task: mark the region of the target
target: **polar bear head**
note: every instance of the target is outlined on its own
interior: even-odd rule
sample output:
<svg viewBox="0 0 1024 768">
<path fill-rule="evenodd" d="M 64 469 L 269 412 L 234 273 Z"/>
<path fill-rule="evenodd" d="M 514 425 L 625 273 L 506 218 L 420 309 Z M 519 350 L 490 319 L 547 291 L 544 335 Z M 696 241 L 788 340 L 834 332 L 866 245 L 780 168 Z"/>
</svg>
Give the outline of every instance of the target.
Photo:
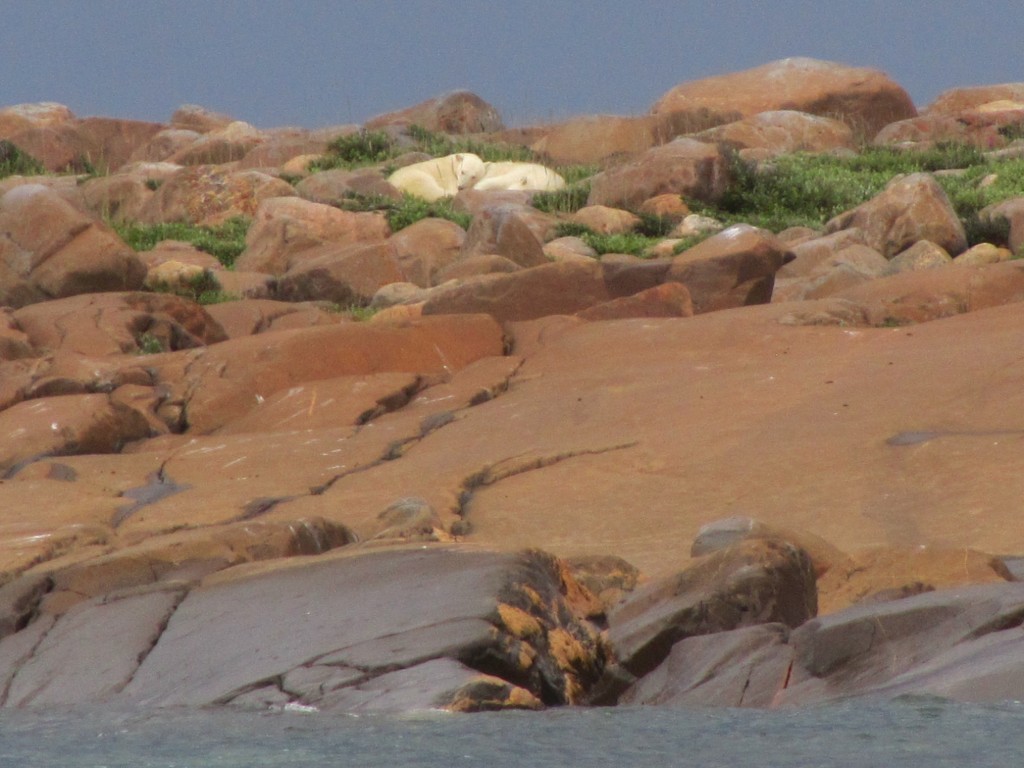
<svg viewBox="0 0 1024 768">
<path fill-rule="evenodd" d="M 461 153 L 453 155 L 453 166 L 459 190 L 473 187 L 485 174 L 486 166 L 483 160 L 477 155 L 470 153 Z"/>
</svg>

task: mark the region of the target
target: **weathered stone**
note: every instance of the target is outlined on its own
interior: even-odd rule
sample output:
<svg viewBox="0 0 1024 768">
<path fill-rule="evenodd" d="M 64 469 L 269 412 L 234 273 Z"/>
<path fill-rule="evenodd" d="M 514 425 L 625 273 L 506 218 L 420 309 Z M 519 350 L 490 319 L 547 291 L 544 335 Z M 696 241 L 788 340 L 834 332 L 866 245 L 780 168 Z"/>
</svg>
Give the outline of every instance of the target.
<svg viewBox="0 0 1024 768">
<path fill-rule="evenodd" d="M 150 224 L 180 221 L 195 224 L 219 223 L 230 218 L 240 216 L 254 217 L 261 202 L 267 198 L 296 196 L 295 190 L 286 181 L 255 171 L 227 172 L 216 167 L 200 165 L 184 169 L 163 183 L 156 191 L 140 215 L 140 222 Z"/>
<path fill-rule="evenodd" d="M 400 111 L 381 115 L 366 122 L 366 129 L 372 129 L 388 126 L 399 126 L 418 125 L 428 130 L 454 134 L 483 133 L 502 130 L 503 126 L 500 115 L 496 109 L 475 94 L 467 91 L 454 91 Z"/>
<path fill-rule="evenodd" d="M 818 613 L 814 571 L 808 554 L 778 539 L 743 540 L 727 549 L 714 552 L 684 572 L 642 585 L 609 612 L 608 639 L 623 667 L 636 677 L 642 677 L 664 661 L 674 644 L 687 637 L 711 634 L 751 625 L 779 622 L 791 627 L 799 626 Z"/>
<path fill-rule="evenodd" d="M 787 643 L 791 630 L 784 624 L 768 623 L 734 630 L 683 639 L 674 646 L 664 662 L 628 689 L 619 699 L 619 704 L 686 708 L 725 707 L 770 707 L 778 693 L 785 685 L 793 657 L 793 650 Z"/>
<path fill-rule="evenodd" d="M 979 266 L 1007 261 L 1013 257 L 1013 253 L 1009 249 L 998 247 L 990 243 L 979 243 L 960 254 L 954 261 L 957 265 L 968 265 Z"/>
<path fill-rule="evenodd" d="M 693 302 L 693 312 L 700 313 L 771 301 L 775 274 L 792 256 L 770 232 L 746 225 L 735 225 L 689 249 L 673 259 L 665 277 L 669 281 L 681 282 L 689 289 Z"/>
<path fill-rule="evenodd" d="M 390 184 L 380 171 L 372 169 L 349 170 L 345 169 L 333 169 L 312 174 L 297 184 L 295 190 L 303 198 L 314 202 L 335 205 L 355 195 L 383 197 L 401 201 L 402 193 Z"/>
<path fill-rule="evenodd" d="M 928 240 L 920 240 L 892 258 L 881 274 L 894 274 L 900 272 L 924 269 L 931 269 L 948 265 L 953 261 L 949 254 L 940 246 Z"/>
<path fill-rule="evenodd" d="M 729 180 L 725 157 L 716 146 L 690 139 L 676 139 L 668 144 L 652 149 L 629 162 L 609 169 L 592 177 L 588 204 L 625 208 L 635 208 L 651 197 L 671 193 L 706 202 L 716 202 L 725 193 Z"/>
<path fill-rule="evenodd" d="M 462 247 L 461 259 L 476 255 L 493 254 L 502 256 L 523 267 L 533 267 L 549 263 L 543 252 L 543 243 L 545 239 L 537 229 L 546 229 L 550 224 L 545 215 L 523 206 L 503 205 L 484 209 L 473 219 Z"/>
<path fill-rule="evenodd" d="M 355 213 L 340 210 L 329 205 L 312 202 L 295 197 L 279 197 L 263 200 L 256 210 L 253 222 L 246 235 L 246 248 L 236 261 L 236 269 L 281 275 L 295 265 L 297 254 L 328 242 L 339 246 L 383 241 L 390 235 L 390 229 L 384 216 L 376 213 Z"/>
<path fill-rule="evenodd" d="M 894 121 L 914 116 L 916 112 L 908 93 L 879 70 L 850 67 L 837 63 L 797 57 L 779 60 L 751 69 L 689 82 L 677 86 L 661 97 L 651 110 L 655 114 L 703 107 L 718 111 L 735 110 L 745 117 L 773 110 L 793 110 L 841 120 L 860 134 L 869 138 L 884 126 Z"/>
<path fill-rule="evenodd" d="M 576 313 L 577 317 L 589 321 L 595 321 L 642 317 L 691 317 L 694 312 L 690 294 L 685 285 L 675 282 L 668 282 L 636 293 L 587 308 Z"/>
<path fill-rule="evenodd" d="M 641 221 L 639 217 L 627 211 L 599 205 L 591 205 L 578 210 L 570 216 L 570 221 L 576 224 L 582 225 L 595 232 L 603 234 L 619 234 L 633 231 Z"/>
<path fill-rule="evenodd" d="M 985 207 L 979 213 L 980 218 L 991 221 L 1001 217 L 1007 220 L 1010 226 L 1009 237 L 1006 245 L 1014 253 L 1024 252 L 1024 197 L 1013 198 Z"/>
<path fill-rule="evenodd" d="M 481 254 L 465 257 L 461 257 L 450 265 L 440 270 L 437 275 L 436 281 L 439 286 L 451 280 L 470 278 L 483 275 L 521 271 L 522 267 L 512 260 L 497 254 Z"/>
<path fill-rule="evenodd" d="M 739 121 L 694 134 L 694 138 L 706 141 L 723 143 L 743 153 L 750 150 L 764 150 L 768 156 L 786 153 L 801 152 L 819 153 L 841 149 L 854 149 L 853 131 L 847 124 L 838 120 L 791 110 L 761 112 Z"/>
<path fill-rule="evenodd" d="M 448 548 L 421 549 L 417 547 L 328 556 L 296 565 L 233 569 L 193 589 L 173 614 L 155 649 L 145 658 L 124 691 L 125 698 L 145 704 L 204 704 L 227 702 L 267 680 L 284 675 L 290 699 L 331 709 L 354 709 L 408 686 L 406 673 L 386 683 L 383 676 L 397 669 L 415 670 L 430 661 L 450 659 L 470 668 L 485 665 L 488 673 L 530 691 L 530 704 L 579 702 L 604 664 L 594 631 L 574 617 L 568 601 L 572 589 L 551 558 L 540 553 L 504 554 Z M 470 680 L 447 672 L 419 678 L 420 698 L 405 692 L 406 707 L 391 696 L 391 707 L 404 708 L 452 704 L 452 688 L 462 689 Z M 322 674 L 292 674 L 315 664 Z M 359 678 L 343 672 L 359 668 Z"/>
<path fill-rule="evenodd" d="M 221 303 L 209 306 L 205 310 L 223 329 L 228 339 L 279 330 L 296 329 L 302 327 L 337 324 L 342 316 L 335 312 L 330 312 L 309 304 L 300 304 L 264 299 L 256 299 Z"/>
<path fill-rule="evenodd" d="M 170 123 L 173 128 L 182 129 L 203 133 L 226 127 L 233 122 L 234 118 L 224 114 L 215 112 L 199 105 L 191 104 L 185 104 L 177 108 L 171 116 Z"/>
<path fill-rule="evenodd" d="M 442 288 L 432 293 L 423 306 L 423 315 L 473 313 L 487 313 L 500 322 L 532 319 L 553 314 L 571 314 L 611 299 L 604 283 L 601 266 L 598 262 L 586 262 L 560 262 L 504 274 L 492 274 L 470 279 L 449 288 Z"/>
<path fill-rule="evenodd" d="M 300 258 L 277 282 L 276 297 L 285 301 L 327 301 L 343 306 L 366 306 L 380 288 L 390 283 L 402 281 L 404 276 L 397 263 L 392 245 L 386 242 L 349 245 L 329 244 L 303 251 Z"/>
<path fill-rule="evenodd" d="M 7 138 L 25 129 L 55 125 L 73 120 L 76 116 L 67 106 L 54 102 L 37 102 L 8 106 L 0 109 L 0 138 Z"/>
<path fill-rule="evenodd" d="M 820 263 L 805 277 L 776 282 L 772 301 L 790 301 L 823 298 L 849 289 L 882 276 L 891 268 L 892 263 L 877 251 L 865 245 L 855 243 L 841 248 Z"/>
<path fill-rule="evenodd" d="M 16 187 L 0 197 L 0 302 L 16 307 L 44 300 L 100 291 L 133 290 L 141 287 L 145 269 L 134 253 L 105 225 L 81 213 L 52 191 L 41 185 L 28 184 Z"/>
<path fill-rule="evenodd" d="M 569 236 L 557 238 L 546 243 L 543 248 L 543 252 L 548 259 L 556 262 L 573 260 L 578 261 L 586 259 L 596 259 L 598 255 L 597 251 L 588 245 L 581 238 Z"/>
<path fill-rule="evenodd" d="M 466 232 L 455 223 L 444 219 L 425 218 L 392 235 L 389 240 L 397 262 L 405 280 L 421 287 L 430 287 L 436 285 L 439 272 L 456 261 L 460 257 L 466 238 Z"/>
<path fill-rule="evenodd" d="M 855 227 L 861 230 L 866 244 L 890 258 L 920 240 L 930 240 L 955 256 L 966 249 L 967 243 L 963 227 L 944 191 L 930 174 L 918 173 L 893 179 L 883 192 L 863 204 L 832 219 L 826 224 L 826 232 L 831 233 Z"/>
<path fill-rule="evenodd" d="M 1003 100 L 1018 102 L 1024 102 L 1024 83 L 1008 83 L 1002 84 L 950 89 L 941 93 L 923 112 L 930 114 L 943 114 L 956 115 L 970 109 L 976 109 L 987 103 Z"/>
</svg>

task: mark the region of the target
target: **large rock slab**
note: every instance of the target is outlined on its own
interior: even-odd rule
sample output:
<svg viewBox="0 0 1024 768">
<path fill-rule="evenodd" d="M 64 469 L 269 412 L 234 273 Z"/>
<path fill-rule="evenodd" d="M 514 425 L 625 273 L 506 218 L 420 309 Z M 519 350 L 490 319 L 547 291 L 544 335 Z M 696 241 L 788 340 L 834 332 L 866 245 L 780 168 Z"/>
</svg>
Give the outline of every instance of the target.
<svg viewBox="0 0 1024 768">
<path fill-rule="evenodd" d="M 145 274 L 145 268 L 134 253 L 109 227 L 77 210 L 53 191 L 42 185 L 26 184 L 10 190 L 0 198 L 0 303 L 15 307 L 49 299 L 102 291 L 135 290 L 141 287 Z"/>
<path fill-rule="evenodd" d="M 694 135 L 698 139 L 724 143 L 740 151 L 740 157 L 749 156 L 753 150 L 758 157 L 772 156 L 785 153 L 802 152 L 818 153 L 843 149 L 855 149 L 853 131 L 848 125 L 839 120 L 792 110 L 779 110 L 759 113 L 739 121 L 706 130 Z"/>
<path fill-rule="evenodd" d="M 751 69 L 684 83 L 675 87 L 660 98 L 652 108 L 653 115 L 702 107 L 720 111 L 735 110 L 745 117 L 773 110 L 795 110 L 842 120 L 863 136 L 870 138 L 886 124 L 916 115 L 914 105 L 905 90 L 879 70 L 847 66 L 837 63 L 797 57 L 779 60 Z"/>
<path fill-rule="evenodd" d="M 103 608 L 88 605 L 57 621 L 52 647 L 73 641 L 60 632 L 65 621 L 76 620 L 78 657 L 104 642 L 110 665 L 136 663 L 120 698 L 150 706 L 226 704 L 269 685 L 294 702 L 340 710 L 374 708 L 363 694 L 391 695 L 389 708 L 469 708 L 465 688 L 479 676 L 466 674 L 467 668 L 523 690 L 515 698 L 528 705 L 577 703 L 603 668 L 603 653 L 594 629 L 581 619 L 574 604 L 580 589 L 552 557 L 539 552 L 504 554 L 461 548 L 412 548 L 341 552 L 314 559 L 239 567 L 207 579 L 177 606 L 152 649 L 140 659 L 137 648 L 110 644 L 96 622 L 104 622 Z M 386 681 L 384 675 L 448 659 L 428 674 L 401 675 Z M 139 615 L 137 624 L 148 629 L 158 625 L 153 616 Z M 85 701 L 70 689 L 65 703 Z M 106 693 L 93 684 L 89 693 L 99 699 Z M 34 658 L 22 666 L 30 672 Z"/>
</svg>

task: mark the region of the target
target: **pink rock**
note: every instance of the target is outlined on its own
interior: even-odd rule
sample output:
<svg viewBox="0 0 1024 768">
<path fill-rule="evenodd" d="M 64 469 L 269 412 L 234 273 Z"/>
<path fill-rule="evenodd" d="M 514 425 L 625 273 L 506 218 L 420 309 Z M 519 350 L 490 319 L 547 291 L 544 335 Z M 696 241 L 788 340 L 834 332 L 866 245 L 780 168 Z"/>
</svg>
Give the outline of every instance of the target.
<svg viewBox="0 0 1024 768">
<path fill-rule="evenodd" d="M 392 235 L 389 240 L 399 267 L 406 280 L 421 287 L 430 287 L 437 284 L 437 278 L 440 271 L 457 261 L 460 256 L 466 237 L 466 232 L 455 223 L 444 219 L 425 218 Z"/>
<path fill-rule="evenodd" d="M 772 233 L 747 225 L 735 225 L 689 249 L 673 259 L 665 279 L 684 283 L 692 296 L 694 314 L 753 304 L 770 302 L 776 271 L 793 257 Z"/>
<path fill-rule="evenodd" d="M 0 261 L 4 273 L 0 278 L 0 296 L 5 304 L 19 306 L 43 300 L 99 291 L 133 290 L 140 287 L 145 275 L 145 268 L 133 252 L 105 225 L 81 213 L 51 190 L 41 185 L 28 184 L 17 187 L 0 197 Z"/>
<path fill-rule="evenodd" d="M 377 129 L 387 126 L 398 126 L 418 125 L 428 130 L 454 134 L 481 133 L 501 130 L 503 126 L 500 116 L 495 108 L 476 95 L 467 91 L 456 91 L 421 103 L 403 110 L 378 116 L 366 122 L 365 127 L 369 130 Z"/>
<path fill-rule="evenodd" d="M 588 204 L 634 209 L 646 200 L 657 195 L 671 193 L 708 202 L 716 201 L 725 193 L 728 183 L 727 163 L 722 153 L 713 145 L 690 139 L 677 139 L 665 145 L 650 150 L 632 161 L 605 171 L 592 178 Z"/>
<path fill-rule="evenodd" d="M 544 235 L 553 225 L 553 219 L 547 215 L 525 206 L 501 205 L 483 209 L 474 219 L 466 235 L 461 254 L 462 258 L 485 254 L 498 254 L 526 268 L 545 264 L 549 261 L 543 252 Z"/>
<path fill-rule="evenodd" d="M 852 130 L 847 124 L 838 120 L 791 110 L 780 110 L 760 113 L 729 124 L 709 129 L 693 136 L 698 139 L 724 143 L 740 150 L 767 150 L 769 155 L 799 152 L 819 153 L 840 149 L 855 149 L 855 143 Z"/>
<path fill-rule="evenodd" d="M 667 93 L 651 108 L 653 115 L 703 106 L 717 111 L 736 110 L 744 117 L 775 110 L 794 110 L 841 120 L 858 133 L 870 138 L 886 124 L 916 115 L 916 111 L 908 94 L 881 71 L 798 57 L 779 60 L 751 69 L 680 84 Z"/>
<path fill-rule="evenodd" d="M 293 266 L 297 254 L 324 244 L 351 245 L 383 241 L 391 234 L 386 218 L 380 213 L 354 213 L 295 197 L 277 197 L 264 200 L 257 207 L 253 222 L 246 236 L 246 248 L 236 262 L 237 269 L 281 275 Z"/>
<path fill-rule="evenodd" d="M 396 259 L 393 246 L 387 242 L 346 245 L 328 244 L 304 251 L 291 267 L 277 282 L 276 297 L 286 301 L 327 301 L 343 306 L 366 306 L 382 286 L 403 280 L 403 275 Z"/>
<path fill-rule="evenodd" d="M 866 244 L 890 258 L 919 240 L 931 240 L 952 255 L 957 255 L 966 249 L 967 244 L 963 226 L 944 191 L 930 174 L 917 173 L 893 179 L 880 194 L 852 210 L 838 215 L 826 224 L 826 232 L 830 233 L 855 227 L 862 231 Z"/>
</svg>

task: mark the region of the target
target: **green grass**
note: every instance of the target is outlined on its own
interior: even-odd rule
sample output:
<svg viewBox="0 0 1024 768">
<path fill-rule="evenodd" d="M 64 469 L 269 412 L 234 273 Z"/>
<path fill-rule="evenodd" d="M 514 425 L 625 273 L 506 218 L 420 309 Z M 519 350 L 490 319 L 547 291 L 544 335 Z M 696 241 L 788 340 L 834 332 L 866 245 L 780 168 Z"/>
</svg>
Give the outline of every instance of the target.
<svg viewBox="0 0 1024 768">
<path fill-rule="evenodd" d="M 896 175 L 963 168 L 963 173 L 936 176 L 957 213 L 976 238 L 984 231 L 984 224 L 971 225 L 979 210 L 989 204 L 1024 194 L 1024 159 L 990 160 L 974 147 L 956 144 L 946 144 L 922 151 L 903 151 L 885 147 L 869 147 L 854 157 L 796 154 L 778 157 L 759 171 L 735 157 L 731 161 L 732 182 L 724 198 L 716 205 L 694 205 L 695 211 L 715 217 L 727 224 L 745 222 L 777 232 L 792 226 L 820 227 L 831 218 L 876 196 Z M 998 174 L 995 183 L 982 187 L 980 181 L 990 174 Z"/>
<path fill-rule="evenodd" d="M 40 175 L 46 173 L 45 167 L 34 158 L 20 150 L 17 146 L 6 140 L 0 140 L 0 179 L 15 175 L 27 176 Z"/>
<path fill-rule="evenodd" d="M 585 226 L 571 222 L 562 222 L 556 228 L 556 237 L 562 237 L 573 236 L 581 239 L 600 256 L 609 253 L 622 253 L 642 257 L 646 257 L 650 248 L 662 240 L 662 237 L 652 237 L 636 232 L 612 234 L 603 234 L 595 232 Z"/>
<path fill-rule="evenodd" d="M 562 213 L 566 214 L 573 213 L 586 206 L 590 191 L 590 185 L 586 182 L 578 182 L 573 184 L 569 184 L 564 188 L 560 190 L 536 192 L 532 197 L 532 206 L 538 210 L 547 213 Z"/>
<path fill-rule="evenodd" d="M 130 223 L 109 222 L 121 238 L 136 251 L 152 250 L 158 242 L 165 240 L 176 240 L 188 242 L 198 249 L 214 256 L 224 266 L 230 268 L 245 248 L 245 236 L 251 223 L 250 219 L 243 217 L 235 217 L 221 225 L 212 227 L 200 226 L 177 222 L 149 225 Z"/>
<path fill-rule="evenodd" d="M 354 195 L 347 197 L 338 204 L 344 210 L 359 212 L 380 211 L 385 213 L 392 232 L 397 232 L 404 228 L 425 218 L 440 218 L 452 221 L 464 229 L 468 228 L 472 220 L 472 215 L 455 211 L 451 200 L 446 198 L 431 202 L 413 195 L 405 194 L 400 201 L 384 196 L 376 196 Z"/>
<path fill-rule="evenodd" d="M 385 131 L 363 131 L 338 137 L 330 142 L 324 156 L 310 164 L 310 172 L 315 172 L 340 168 L 350 169 L 367 166 L 383 164 L 403 154 L 410 152 L 421 152 L 437 157 L 463 152 L 476 154 L 486 161 L 507 161 L 536 162 L 536 156 L 529 149 L 519 146 L 451 136 L 431 131 L 413 124 L 406 130 L 410 141 L 401 142 Z"/>
</svg>

